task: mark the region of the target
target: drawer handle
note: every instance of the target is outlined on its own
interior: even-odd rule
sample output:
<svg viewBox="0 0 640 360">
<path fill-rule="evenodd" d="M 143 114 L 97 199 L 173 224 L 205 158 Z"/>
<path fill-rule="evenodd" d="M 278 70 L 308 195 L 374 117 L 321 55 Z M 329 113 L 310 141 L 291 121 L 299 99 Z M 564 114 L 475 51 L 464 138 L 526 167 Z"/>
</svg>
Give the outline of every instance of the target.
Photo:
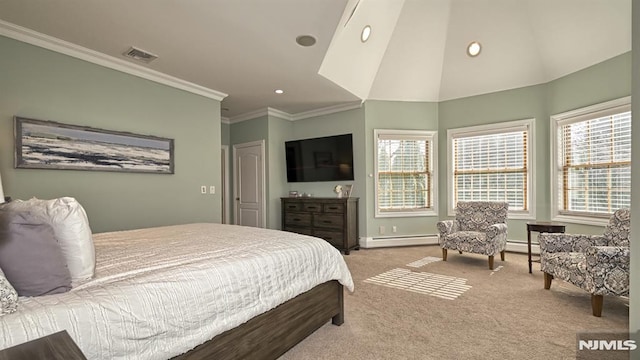
<svg viewBox="0 0 640 360">
<path fill-rule="evenodd" d="M 322 222 L 326 224 L 330 224 L 333 222 L 329 220 L 323 220 Z"/>
<path fill-rule="evenodd" d="M 336 210 L 339 208 L 337 207 L 329 207 L 330 210 Z"/>
<path fill-rule="evenodd" d="M 294 218 L 293 221 L 294 221 L 298 222 L 302 220 L 299 218 Z"/>
<path fill-rule="evenodd" d="M 298 207 L 294 205 L 290 205 L 289 204 L 288 209 L 295 209 Z"/>
</svg>

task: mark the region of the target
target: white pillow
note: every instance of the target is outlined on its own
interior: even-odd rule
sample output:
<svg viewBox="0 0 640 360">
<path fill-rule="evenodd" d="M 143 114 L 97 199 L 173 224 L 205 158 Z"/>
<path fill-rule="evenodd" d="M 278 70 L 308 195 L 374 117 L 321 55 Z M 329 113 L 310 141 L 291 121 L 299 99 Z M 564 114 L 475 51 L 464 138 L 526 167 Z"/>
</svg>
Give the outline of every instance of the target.
<svg viewBox="0 0 640 360">
<path fill-rule="evenodd" d="M 1 268 L 0 271 L 0 316 L 12 313 L 16 311 L 17 307 L 18 300 L 18 296 L 16 291 L 8 281 L 4 275 Z"/>
<path fill-rule="evenodd" d="M 95 267 L 95 251 L 91 231 L 86 213 L 78 201 L 71 197 L 63 197 L 58 199 L 44 200 L 34 198 L 26 201 L 17 200 L 4 205 L 10 209 L 30 209 L 34 215 L 42 217 L 53 228 L 54 236 L 58 242 L 68 267 L 73 282 L 93 278 Z"/>
</svg>

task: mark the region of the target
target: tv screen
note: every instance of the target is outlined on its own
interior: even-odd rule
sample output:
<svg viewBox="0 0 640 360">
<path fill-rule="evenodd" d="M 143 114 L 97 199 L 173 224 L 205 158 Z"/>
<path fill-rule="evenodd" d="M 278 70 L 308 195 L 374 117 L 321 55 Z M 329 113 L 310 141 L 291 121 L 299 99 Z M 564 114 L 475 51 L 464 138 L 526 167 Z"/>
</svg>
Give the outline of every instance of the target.
<svg viewBox="0 0 640 360">
<path fill-rule="evenodd" d="M 285 142 L 286 152 L 287 182 L 308 182 L 331 181 L 354 180 L 352 134 L 340 135 L 316 138 L 289 141 Z"/>
</svg>

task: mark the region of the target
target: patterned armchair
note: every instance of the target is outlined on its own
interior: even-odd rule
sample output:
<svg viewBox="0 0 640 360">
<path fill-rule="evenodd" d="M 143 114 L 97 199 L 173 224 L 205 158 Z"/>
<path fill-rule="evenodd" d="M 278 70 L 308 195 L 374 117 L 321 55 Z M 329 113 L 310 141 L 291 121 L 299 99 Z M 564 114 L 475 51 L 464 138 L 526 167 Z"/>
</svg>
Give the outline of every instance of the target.
<svg viewBox="0 0 640 360">
<path fill-rule="evenodd" d="M 442 250 L 443 261 L 447 261 L 447 250 L 456 250 L 460 253 L 465 252 L 488 255 L 489 269 L 493 270 L 495 254 L 500 253 L 503 262 L 507 239 L 507 227 L 506 223 L 508 211 L 508 203 L 500 202 L 474 201 L 476 202 L 458 202 L 455 220 L 445 220 L 437 223 L 440 234 L 440 243 Z"/>
<path fill-rule="evenodd" d="M 628 296 L 629 292 L 630 255 L 629 240 L 630 212 L 627 208 L 616 211 L 611 217 L 603 235 L 547 234 L 540 234 L 538 238 L 541 250 L 541 269 L 544 273 L 544 289 L 550 289 L 553 278 L 558 278 L 583 289 L 591 294 L 592 312 L 594 316 L 601 317 L 603 302 L 603 295 Z"/>
</svg>

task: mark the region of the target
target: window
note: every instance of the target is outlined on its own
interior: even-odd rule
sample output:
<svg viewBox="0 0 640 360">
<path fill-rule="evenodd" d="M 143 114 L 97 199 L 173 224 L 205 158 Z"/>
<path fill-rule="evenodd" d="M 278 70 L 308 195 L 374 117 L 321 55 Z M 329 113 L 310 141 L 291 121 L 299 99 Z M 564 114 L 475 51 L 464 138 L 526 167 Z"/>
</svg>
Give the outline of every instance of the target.
<svg viewBox="0 0 640 360">
<path fill-rule="evenodd" d="M 604 224 L 616 209 L 630 207 L 631 179 L 631 125 L 630 98 L 624 98 L 552 116 L 555 144 L 552 150 L 554 155 L 554 186 L 553 193 L 554 217 L 566 221 L 585 222 L 593 225 L 594 218 L 600 218 L 598 222 Z"/>
<path fill-rule="evenodd" d="M 453 215 L 455 204 L 459 201 L 509 201 L 509 212 L 511 218 L 528 218 L 535 216 L 534 207 L 531 202 L 533 198 L 532 177 L 533 170 L 532 152 L 532 133 L 533 119 L 528 119 L 487 125 L 448 130 L 449 163 L 448 168 L 450 189 L 449 204 L 449 214 Z"/>
<path fill-rule="evenodd" d="M 396 217 L 403 216 L 436 215 L 436 179 L 434 173 L 436 167 L 436 132 L 407 130 L 387 130 L 375 129 L 374 133 L 375 141 L 376 217 Z"/>
</svg>

